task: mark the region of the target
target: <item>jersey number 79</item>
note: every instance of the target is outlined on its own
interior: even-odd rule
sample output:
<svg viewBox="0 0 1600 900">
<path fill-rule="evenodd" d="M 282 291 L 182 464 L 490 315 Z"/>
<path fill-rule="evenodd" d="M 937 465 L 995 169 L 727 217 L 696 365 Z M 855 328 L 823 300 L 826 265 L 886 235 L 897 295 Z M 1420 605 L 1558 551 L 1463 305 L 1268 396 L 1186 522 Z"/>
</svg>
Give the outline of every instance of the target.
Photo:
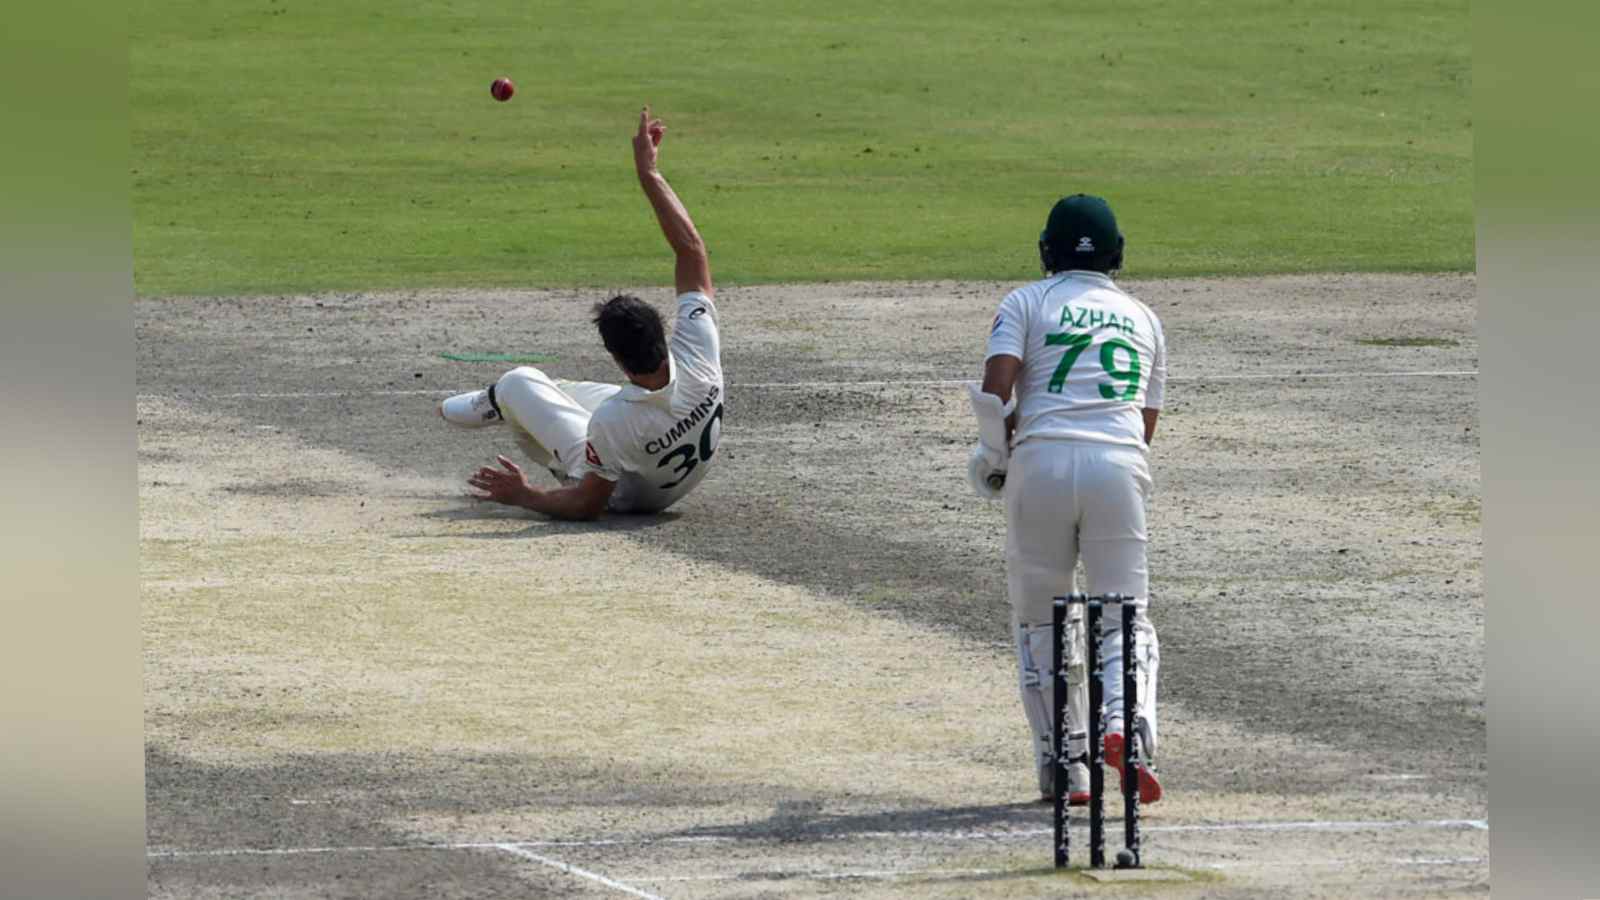
<svg viewBox="0 0 1600 900">
<path fill-rule="evenodd" d="M 1098 383 L 1099 394 L 1106 400 L 1132 400 L 1139 390 L 1141 371 L 1140 358 L 1136 348 L 1120 338 L 1110 338 L 1100 345 L 1099 364 L 1107 377 L 1124 383 L 1121 387 L 1105 382 Z M 1081 354 L 1093 344 L 1094 336 L 1093 332 L 1059 332 L 1045 335 L 1046 346 L 1057 345 L 1066 347 L 1061 360 L 1051 377 L 1047 388 L 1050 393 L 1061 393 L 1069 372 Z M 1126 352 L 1127 364 L 1124 368 L 1117 365 L 1118 350 Z"/>
</svg>

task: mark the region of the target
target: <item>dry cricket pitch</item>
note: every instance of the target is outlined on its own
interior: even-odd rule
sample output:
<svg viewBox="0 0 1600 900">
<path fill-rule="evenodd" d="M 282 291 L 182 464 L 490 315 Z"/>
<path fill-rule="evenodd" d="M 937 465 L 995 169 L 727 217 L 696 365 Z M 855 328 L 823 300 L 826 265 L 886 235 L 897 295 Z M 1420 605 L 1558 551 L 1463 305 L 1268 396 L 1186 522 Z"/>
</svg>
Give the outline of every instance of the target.
<svg viewBox="0 0 1600 900">
<path fill-rule="evenodd" d="M 666 516 L 569 525 L 466 500 L 463 477 L 513 444 L 504 430 L 453 431 L 432 413 L 442 395 L 488 383 L 505 365 L 443 361 L 440 351 L 541 352 L 557 377 L 616 379 L 586 315 L 604 291 L 427 293 L 138 302 L 139 434 L 150 895 L 160 897 L 1067 897 L 1486 896 L 1488 880 L 1474 279 L 1460 276 L 1319 276 L 1264 279 L 1128 282 L 1166 321 L 1173 377 L 1153 454 L 1152 589 L 1161 641 L 1162 803 L 1146 807 L 1145 860 L 1189 880 L 1117 885 L 1053 871 L 1007 636 L 1002 509 L 971 496 L 963 468 L 975 430 L 959 380 L 975 376 L 1002 285 L 941 283 L 727 288 L 719 296 L 728 387 L 723 444 L 707 481 Z M 639 291 L 665 306 L 670 289 Z"/>
</svg>

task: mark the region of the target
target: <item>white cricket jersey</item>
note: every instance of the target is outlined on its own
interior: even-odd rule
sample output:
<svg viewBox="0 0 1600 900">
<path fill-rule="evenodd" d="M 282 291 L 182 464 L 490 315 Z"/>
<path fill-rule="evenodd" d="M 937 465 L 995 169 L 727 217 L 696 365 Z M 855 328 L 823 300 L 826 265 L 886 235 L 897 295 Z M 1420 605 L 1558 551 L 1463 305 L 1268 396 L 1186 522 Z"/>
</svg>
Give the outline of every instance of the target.
<svg viewBox="0 0 1600 900">
<path fill-rule="evenodd" d="M 704 476 L 719 444 L 724 390 L 716 309 L 710 297 L 698 291 L 681 294 L 669 346 L 669 383 L 651 392 L 629 382 L 597 408 L 589 421 L 584 471 L 618 483 L 608 506 L 615 511 L 652 512 L 664 509 L 691 491 Z"/>
<path fill-rule="evenodd" d="M 1166 369 L 1166 347 L 1160 321 L 1147 306 L 1119 288 L 1108 275 L 1076 270 L 1058 274 L 1014 290 L 1002 300 L 988 343 L 988 356 L 1013 355 L 1024 364 L 1015 388 L 1017 403 L 1013 447 L 1033 438 L 1057 438 L 1131 445 L 1144 448 L 1142 409 L 1162 407 Z"/>
</svg>

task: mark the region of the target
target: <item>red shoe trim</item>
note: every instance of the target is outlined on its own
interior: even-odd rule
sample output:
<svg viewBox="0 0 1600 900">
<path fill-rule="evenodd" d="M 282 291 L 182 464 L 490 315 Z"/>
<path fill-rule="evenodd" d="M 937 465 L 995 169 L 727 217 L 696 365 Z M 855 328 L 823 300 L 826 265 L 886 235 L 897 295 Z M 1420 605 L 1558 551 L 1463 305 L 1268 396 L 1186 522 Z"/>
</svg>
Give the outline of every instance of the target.
<svg viewBox="0 0 1600 900">
<path fill-rule="evenodd" d="M 1104 740 L 1106 764 L 1115 769 L 1119 778 L 1119 790 L 1125 790 L 1123 758 L 1124 752 L 1124 736 L 1120 733 L 1106 734 Z M 1155 775 L 1147 766 L 1140 763 L 1137 767 L 1139 786 L 1139 799 L 1141 803 L 1155 803 L 1163 797 L 1163 789 Z"/>
</svg>

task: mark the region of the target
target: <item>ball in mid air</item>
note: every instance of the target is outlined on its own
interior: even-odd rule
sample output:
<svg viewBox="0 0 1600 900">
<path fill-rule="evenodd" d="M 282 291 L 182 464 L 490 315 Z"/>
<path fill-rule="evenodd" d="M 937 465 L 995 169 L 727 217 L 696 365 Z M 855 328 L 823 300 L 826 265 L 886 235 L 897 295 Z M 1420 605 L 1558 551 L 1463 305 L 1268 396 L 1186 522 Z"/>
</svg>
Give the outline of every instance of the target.
<svg viewBox="0 0 1600 900">
<path fill-rule="evenodd" d="M 497 100 L 503 102 L 511 99 L 515 91 L 514 83 L 508 78 L 502 77 L 494 80 L 491 84 L 490 91 L 492 96 Z"/>
</svg>

